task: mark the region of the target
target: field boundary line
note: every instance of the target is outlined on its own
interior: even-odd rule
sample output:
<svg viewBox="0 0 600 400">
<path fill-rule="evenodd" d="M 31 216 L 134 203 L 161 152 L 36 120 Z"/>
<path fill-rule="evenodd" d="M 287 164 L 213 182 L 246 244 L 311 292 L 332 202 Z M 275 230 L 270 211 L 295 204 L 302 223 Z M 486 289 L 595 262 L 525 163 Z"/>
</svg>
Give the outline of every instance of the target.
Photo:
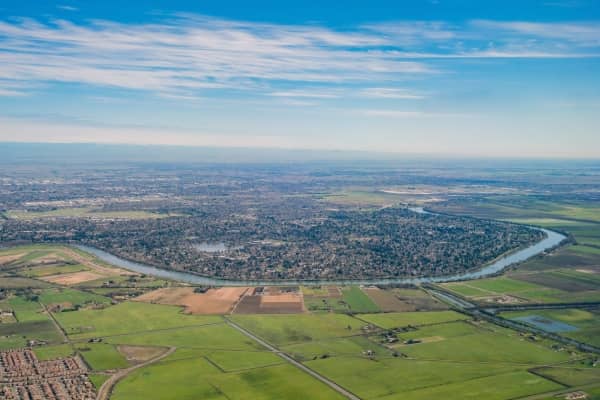
<svg viewBox="0 0 600 400">
<path fill-rule="evenodd" d="M 288 355 L 254 334 L 227 318 L 225 318 L 228 324 L 242 333 L 265 347 L 294 366 L 320 381 L 350 400 L 361 400 L 360 398 L 338 384 L 292 358 L 292 357 Z"/>
</svg>

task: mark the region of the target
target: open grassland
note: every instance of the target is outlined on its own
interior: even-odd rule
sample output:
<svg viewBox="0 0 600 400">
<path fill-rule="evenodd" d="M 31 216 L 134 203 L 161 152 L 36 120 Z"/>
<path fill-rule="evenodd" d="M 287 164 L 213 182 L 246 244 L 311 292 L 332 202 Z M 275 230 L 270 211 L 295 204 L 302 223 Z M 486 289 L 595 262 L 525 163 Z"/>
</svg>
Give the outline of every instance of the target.
<svg viewBox="0 0 600 400">
<path fill-rule="evenodd" d="M 329 344 L 318 351 L 327 351 L 327 357 L 322 357 L 313 351 L 317 357 L 309 358 L 311 353 L 304 350 L 303 358 L 308 366 L 339 383 L 359 396 L 366 399 L 384 398 L 394 399 L 413 398 L 418 399 L 441 398 L 447 399 L 476 398 L 493 398 L 504 399 L 538 393 L 563 387 L 562 386 L 528 373 L 527 369 L 536 366 L 568 361 L 571 357 L 566 353 L 552 350 L 547 344 L 528 341 L 511 331 L 484 324 L 480 326 L 461 321 L 420 326 L 415 330 L 399 333 L 402 341 L 391 349 L 376 345 L 379 335 L 371 336 L 371 346 L 368 342 L 348 343 L 348 339 L 336 339 L 345 343 Z M 406 345 L 401 342 L 409 339 L 418 340 L 435 337 L 435 340 Z M 490 385 L 495 381 L 499 382 L 496 390 L 491 390 Z M 294 353 L 299 351 L 290 345 L 286 350 Z M 365 356 L 365 349 L 371 350 L 372 356 Z M 403 356 L 395 357 L 399 353 Z"/>
<path fill-rule="evenodd" d="M 29 220 L 43 218 L 70 218 L 81 217 L 105 219 L 150 219 L 163 218 L 171 216 L 175 216 L 175 214 L 163 214 L 144 211 L 104 211 L 97 209 L 86 207 L 75 207 L 71 208 L 62 208 L 46 211 L 10 210 L 4 214 L 9 218 L 14 219 Z"/>
<path fill-rule="evenodd" d="M 50 345 L 37 347 L 35 351 L 43 359 L 53 359 L 77 352 L 95 372 L 91 378 L 97 387 L 108 378 L 107 373 L 149 360 L 169 349 L 177 349 L 166 358 L 133 371 L 115 386 L 111 399 L 301 399 L 340 399 L 339 394 L 230 326 L 229 319 L 274 345 L 284 352 L 364 399 L 512 399 L 598 381 L 597 372 L 585 355 L 551 347 L 553 343 L 482 322 L 472 321 L 468 316 L 452 311 L 424 291 L 416 289 L 387 289 L 327 286 L 301 289 L 306 304 L 321 302 L 321 312 L 286 315 L 188 315 L 182 307 L 131 301 L 116 304 L 107 297 L 82 289 L 57 287 L 35 290 L 26 297 L 13 295 L 0 302 L 0 308 L 14 309 L 17 323 L 0 324 L 0 331 L 14 325 L 14 332 L 0 339 L 0 347 L 22 347 L 28 338 L 47 339 Z M 558 254 L 562 261 L 552 257 L 535 260 L 547 268 L 511 272 L 511 276 L 448 284 L 446 288 L 476 299 L 501 296 L 510 293 L 522 300 L 571 294 L 589 296 L 596 284 L 594 265 L 597 255 L 592 251 L 566 249 Z M 568 335 L 585 335 L 590 342 L 600 336 L 598 314 L 593 310 L 546 310 L 549 316 L 580 328 Z M 117 274 L 89 282 L 104 293 L 121 289 L 123 296 L 157 284 L 156 280 Z M 76 311 L 57 311 L 53 314 L 72 342 L 66 345 L 43 307 L 58 304 L 79 307 Z M 25 256 L 33 263 L 57 250 L 37 248 L 12 261 L 19 263 Z M 192 288 L 176 288 L 151 293 L 148 302 L 164 301 L 153 296 L 172 293 L 190 295 Z M 564 268 L 564 260 L 574 261 L 575 267 Z M 212 294 L 221 299 L 221 292 L 213 289 Z M 572 283 L 571 287 L 560 287 L 563 281 Z M 89 343 L 90 338 L 97 338 L 99 343 Z M 116 287 L 102 287 L 109 281 Z M 178 296 L 173 303 L 184 304 Z M 23 335 L 23 329 L 36 334 Z M 397 311 L 383 314 L 380 310 Z"/>
<path fill-rule="evenodd" d="M 463 382 L 456 382 L 445 385 L 435 386 L 412 391 L 404 392 L 402 394 L 383 397 L 380 400 L 389 400 L 396 399 L 400 400 L 453 399 L 475 399 L 498 400 L 518 398 L 523 396 L 565 388 L 558 384 L 524 371 L 516 371 L 503 374 L 497 375 L 470 380 Z"/>
<path fill-rule="evenodd" d="M 107 379 L 109 379 L 110 375 L 106 374 L 101 374 L 93 373 L 88 375 L 89 378 L 92 383 L 97 390 L 98 390 Z"/>
<path fill-rule="evenodd" d="M 180 307 L 133 302 L 125 302 L 108 308 L 99 310 L 84 310 L 76 312 L 61 312 L 54 315 L 70 337 L 77 339 L 108 336 L 153 330 L 206 324 L 220 321 L 220 317 L 206 316 L 187 316 L 181 313 Z"/>
<path fill-rule="evenodd" d="M 18 322 L 45 321 L 49 319 L 48 315 L 44 311 L 43 307 L 36 300 L 30 299 L 20 296 L 14 296 L 5 301 L 0 302 L 0 308 L 4 310 L 6 309 L 13 310 L 15 316 Z"/>
<path fill-rule="evenodd" d="M 73 355 L 75 351 L 72 345 L 68 344 L 62 344 L 60 345 L 35 347 L 33 350 L 39 360 L 49 360 L 56 359 Z"/>
<path fill-rule="evenodd" d="M 101 343 L 80 343 L 76 345 L 77 352 L 81 355 L 88 366 L 93 370 L 98 371 L 124 368 L 128 366 L 129 364 L 123 355 L 113 345 Z"/>
<path fill-rule="evenodd" d="M 600 368 L 594 367 L 592 361 L 588 359 L 580 360 L 569 363 L 551 366 L 552 367 L 542 367 L 535 370 L 535 373 L 543 376 L 567 386 L 576 386 L 585 385 L 593 383 L 600 383 Z"/>
<path fill-rule="evenodd" d="M 5 276 L 0 276 L 0 287 L 4 289 L 32 289 L 52 287 L 49 283 L 33 279 L 25 278 L 21 277 Z"/>
<path fill-rule="evenodd" d="M 65 264 L 60 265 L 38 266 L 25 268 L 19 271 L 20 274 L 30 277 L 38 278 L 69 273 L 72 273 L 84 271 L 89 271 L 88 268 L 80 264 L 69 265 Z"/>
<path fill-rule="evenodd" d="M 0 349 L 7 349 L 25 347 L 29 340 L 42 341 L 51 344 L 58 344 L 63 342 L 62 337 L 50 320 L 45 321 L 36 321 L 19 323 L 5 324 L 0 324 Z"/>
<path fill-rule="evenodd" d="M 171 361 L 164 361 L 134 372 L 117 385 L 112 398 L 117 400 L 122 399 L 132 400 L 156 398 L 199 399 L 274 399 L 343 399 L 338 394 L 317 380 L 289 365 L 278 365 L 251 369 L 239 372 L 224 373 L 204 358 L 193 358 Z"/>
<path fill-rule="evenodd" d="M 539 200 L 524 196 L 507 196 L 484 199 L 464 200 L 460 202 L 439 203 L 432 206 L 435 210 L 452 214 L 467 215 L 482 218 L 502 219 L 518 223 L 535 225 L 567 232 L 573 235 L 578 243 L 596 246 L 600 246 L 600 208 L 595 201 L 572 202 Z"/>
<path fill-rule="evenodd" d="M 332 338 L 315 341 L 294 344 L 280 347 L 280 348 L 296 359 L 302 361 L 339 356 L 358 357 L 362 357 L 364 353 L 369 350 L 373 351 L 377 354 L 391 354 L 391 351 L 385 349 L 364 336 L 354 336 L 345 338 Z"/>
<path fill-rule="evenodd" d="M 578 329 L 560 333 L 560 334 L 577 340 L 589 344 L 600 347 L 600 312 L 597 310 L 594 312 L 576 309 L 562 309 L 560 310 L 542 310 L 515 312 L 507 312 L 503 313 L 504 317 L 513 319 L 521 317 L 526 317 L 535 315 L 552 320 L 563 322 Z"/>
<path fill-rule="evenodd" d="M 360 397 L 366 399 L 374 399 L 390 395 L 401 395 L 407 391 L 456 382 L 461 382 L 480 377 L 502 373 L 510 371 L 510 367 L 492 364 L 483 368 L 479 365 L 473 364 L 410 360 L 395 358 L 389 358 L 374 360 L 357 357 L 330 357 L 306 362 L 306 365 L 325 376 L 337 382 Z"/>
<path fill-rule="evenodd" d="M 264 348 L 221 321 L 220 323 L 198 326 L 149 331 L 141 333 L 133 333 L 110 337 L 103 339 L 107 343 L 121 345 L 132 345 L 161 346 L 163 347 L 174 346 L 180 349 L 188 349 L 193 350 L 197 353 L 205 354 L 213 350 L 238 352 L 243 351 L 250 352 L 263 351 Z"/>
<path fill-rule="evenodd" d="M 272 315 L 258 316 L 250 315 L 246 316 L 238 315 L 231 316 L 231 319 L 240 325 L 256 334 L 256 335 L 273 344 L 280 345 L 321 340 L 328 338 L 350 336 L 355 335 L 360 332 L 360 328 L 366 323 L 345 315 L 339 314 L 314 314 L 312 315 Z"/>
<path fill-rule="evenodd" d="M 555 254 L 542 258 L 535 258 L 526 262 L 516 270 L 509 272 L 507 276 L 495 278 L 489 278 L 470 281 L 445 283 L 442 286 L 462 296 L 482 302 L 527 303 L 553 303 L 576 302 L 589 302 L 600 301 L 600 256 L 590 252 L 579 253 L 577 249 L 582 246 L 575 246 L 560 250 Z"/>
<path fill-rule="evenodd" d="M 399 327 L 416 326 L 441 323 L 466 319 L 469 317 L 453 311 L 432 311 L 430 312 L 417 312 L 395 313 L 373 314 L 363 314 L 356 316 L 360 319 L 385 329 L 390 329 Z"/>
<path fill-rule="evenodd" d="M 36 301 L 29 300 L 19 296 L 17 297 L 12 297 L 7 300 L 0 302 L 0 309 L 5 310 L 13 310 L 17 322 L 0 324 L 0 349 L 24 347 L 29 340 L 42 341 L 51 344 L 58 344 L 62 342 L 62 337 L 51 320 L 48 314 L 46 314 L 42 306 Z"/>
<path fill-rule="evenodd" d="M 88 305 L 107 305 L 111 303 L 110 299 L 106 297 L 91 293 L 67 288 L 57 288 L 55 289 L 49 289 L 42 291 L 39 297 L 40 302 L 48 306 L 54 304 L 69 304 L 75 307 L 82 307 Z"/>
<path fill-rule="evenodd" d="M 356 313 L 376 312 L 380 311 L 378 306 L 357 286 L 351 286 L 342 288 L 342 296 L 344 301 L 348 307 L 348 311 Z"/>
<path fill-rule="evenodd" d="M 420 359 L 434 359 L 473 362 L 492 362 L 522 364 L 540 364 L 553 363 L 568 360 L 570 356 L 565 352 L 559 352 L 551 349 L 543 343 L 534 343 L 516 334 L 507 335 L 503 332 L 492 332 L 481 329 L 469 334 L 445 335 L 445 329 L 442 325 L 442 330 L 438 333 L 434 328 L 419 335 L 418 331 L 412 334 L 420 339 L 435 337 L 434 341 L 423 340 L 423 342 L 409 345 L 402 345 L 394 348 L 409 356 Z"/>
</svg>

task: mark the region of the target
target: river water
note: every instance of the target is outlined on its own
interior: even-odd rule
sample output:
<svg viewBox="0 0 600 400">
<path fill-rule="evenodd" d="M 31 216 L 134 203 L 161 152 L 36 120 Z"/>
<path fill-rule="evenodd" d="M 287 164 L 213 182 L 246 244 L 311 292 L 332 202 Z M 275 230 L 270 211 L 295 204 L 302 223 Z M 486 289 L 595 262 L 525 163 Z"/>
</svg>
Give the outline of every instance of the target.
<svg viewBox="0 0 600 400">
<path fill-rule="evenodd" d="M 334 285 L 355 284 L 373 285 L 380 284 L 406 284 L 437 283 L 480 278 L 498 273 L 510 265 L 522 262 L 547 250 L 556 246 L 567 237 L 557 232 L 541 228 L 531 227 L 533 229 L 537 229 L 547 234 L 544 239 L 526 248 L 517 251 L 503 257 L 490 264 L 474 271 L 446 276 L 407 278 L 390 278 L 346 280 L 233 280 L 205 277 L 191 273 L 163 269 L 127 260 L 93 247 L 82 245 L 75 245 L 80 249 L 96 256 L 106 262 L 131 271 L 166 279 L 175 280 L 197 285 L 228 286 L 247 286 L 282 285 L 319 285 L 330 284 Z M 410 208 L 414 212 L 426 214 L 434 214 L 419 208 Z"/>
</svg>

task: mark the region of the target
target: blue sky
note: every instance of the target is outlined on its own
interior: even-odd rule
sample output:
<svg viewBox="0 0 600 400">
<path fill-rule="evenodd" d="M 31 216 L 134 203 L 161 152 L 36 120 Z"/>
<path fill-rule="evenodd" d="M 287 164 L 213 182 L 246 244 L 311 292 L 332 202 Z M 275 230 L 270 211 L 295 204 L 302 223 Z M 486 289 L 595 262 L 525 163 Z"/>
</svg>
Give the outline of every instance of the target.
<svg viewBox="0 0 600 400">
<path fill-rule="evenodd" d="M 4 0 L 0 5 L 0 141 L 128 143 L 359 150 L 452 156 L 600 158 L 600 2 L 592 0 L 487 1 L 446 0 L 418 1 L 332 1 L 228 1 L 87 1 L 31 2 Z"/>
</svg>

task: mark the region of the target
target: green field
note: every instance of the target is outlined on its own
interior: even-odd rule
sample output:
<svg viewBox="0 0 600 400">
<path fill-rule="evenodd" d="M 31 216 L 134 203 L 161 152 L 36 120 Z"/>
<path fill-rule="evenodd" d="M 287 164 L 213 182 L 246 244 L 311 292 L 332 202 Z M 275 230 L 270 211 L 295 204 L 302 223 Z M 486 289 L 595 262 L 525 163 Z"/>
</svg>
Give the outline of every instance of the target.
<svg viewBox="0 0 600 400">
<path fill-rule="evenodd" d="M 113 345 L 100 343 L 83 343 L 75 345 L 78 352 L 89 366 L 95 371 L 124 368 L 128 366 L 129 364 L 125 358 Z"/>
<path fill-rule="evenodd" d="M 63 344 L 61 345 L 36 347 L 33 349 L 38 359 L 43 360 L 50 360 L 73 355 L 75 352 L 72 345 L 68 344 Z"/>
<path fill-rule="evenodd" d="M 66 265 L 39 266 L 27 268 L 21 270 L 23 275 L 36 278 L 69 273 L 79 272 L 88 270 L 90 269 L 80 264 L 70 265 L 72 264 Z"/>
<path fill-rule="evenodd" d="M 349 311 L 357 313 L 377 312 L 380 311 L 376 304 L 357 286 L 351 286 L 349 287 L 344 287 L 342 290 L 343 300 L 348 306 Z"/>
<path fill-rule="evenodd" d="M 23 347 L 28 339 L 46 340 L 50 344 L 33 348 L 41 361 L 79 354 L 90 368 L 90 379 L 97 388 L 107 379 L 112 371 L 132 366 L 135 360 L 126 361 L 124 346 L 150 346 L 172 351 L 166 358 L 134 371 L 116 385 L 111 399 L 281 399 L 343 399 L 339 394 L 231 326 L 229 321 L 233 321 L 302 363 L 366 400 L 492 399 L 506 400 L 599 382 L 598 369 L 591 366 L 594 358 L 550 341 L 520 334 L 487 322 L 474 321 L 467 315 L 446 309 L 423 290 L 393 288 L 388 291 L 408 310 L 431 310 L 383 313 L 359 286 L 342 286 L 339 293 L 326 287 L 302 287 L 307 307 L 315 312 L 302 314 L 205 316 L 184 314 L 181 307 L 126 301 L 116 304 L 103 294 L 113 293 L 130 294 L 167 283 L 153 278 L 110 277 L 115 287 L 101 287 L 107 279 L 84 283 L 92 289 L 58 287 L 21 290 L 18 297 L 11 288 L 7 298 L 0 301 L 0 309 L 14 310 L 17 322 L 0 324 L 0 348 Z M 446 284 L 446 288 L 467 297 L 482 298 L 511 294 L 523 301 L 563 301 L 567 299 L 594 299 L 598 277 L 593 272 L 599 257 L 591 247 L 573 246 L 558 251 L 556 256 L 533 259 L 507 276 Z M 566 322 L 580 329 L 566 335 L 595 344 L 600 336 L 600 313 L 596 310 L 563 309 L 559 310 L 536 310 L 535 314 Z M 78 310 L 57 312 L 53 314 L 71 341 L 66 344 L 42 305 L 69 304 Z M 55 248 L 35 246 L 17 263 L 28 262 L 45 255 L 59 253 Z M 528 314 L 524 313 L 501 314 L 507 317 Z M 99 343 L 90 343 L 90 338 L 98 338 Z"/>
<path fill-rule="evenodd" d="M 207 324 L 221 321 L 219 316 L 189 316 L 182 314 L 179 307 L 152 304 L 137 302 L 125 302 L 108 308 L 99 310 L 84 310 L 76 312 L 62 312 L 54 315 L 70 337 L 77 339 L 96 337 L 100 337 L 162 329 Z"/>
<path fill-rule="evenodd" d="M 96 389 L 99 389 L 102 385 L 110 376 L 111 375 L 101 374 L 97 374 L 91 373 L 93 374 L 89 374 L 89 378 L 92 383 Z"/>
<path fill-rule="evenodd" d="M 67 288 L 61 288 L 59 289 L 51 289 L 45 290 L 41 293 L 39 298 L 42 303 L 46 305 L 68 303 L 74 306 L 97 305 L 107 305 L 112 302 L 109 298 L 95 294 Z"/>
<path fill-rule="evenodd" d="M 429 312 L 416 312 L 394 313 L 372 314 L 363 314 L 356 316 L 360 319 L 385 329 L 389 329 L 399 327 L 405 327 L 410 325 L 415 326 L 441 323 L 465 319 L 469 318 L 462 314 L 452 311 L 431 311 Z"/>
<path fill-rule="evenodd" d="M 136 371 L 117 385 L 112 398 L 116 400 L 123 399 L 131 400 L 155 398 L 200 399 L 296 399 L 300 400 L 309 399 L 344 399 L 339 394 L 308 375 L 289 365 L 279 365 L 252 369 L 240 372 L 224 373 L 204 358 L 193 358 L 173 361 L 165 361 Z"/>
<path fill-rule="evenodd" d="M 152 219 L 169 217 L 175 215 L 167 214 L 162 214 L 145 211 L 102 211 L 98 209 L 94 209 L 89 207 L 79 207 L 75 208 L 63 208 L 47 211 L 37 211 L 9 210 L 6 214 L 7 218 L 16 219 L 28 220 L 40 218 L 75 217 L 88 217 L 118 219 Z"/>
<path fill-rule="evenodd" d="M 600 346 L 600 315 L 597 310 L 593 313 L 589 311 L 577 309 L 562 309 L 560 310 L 535 310 L 535 312 L 512 312 L 502 313 L 508 318 L 513 318 L 531 315 L 539 315 L 551 319 L 561 321 L 578 328 L 578 331 L 564 332 L 560 334 L 595 346 Z"/>
<path fill-rule="evenodd" d="M 360 333 L 360 329 L 365 323 L 345 315 L 339 314 L 317 314 L 313 315 L 234 315 L 229 317 L 234 321 L 270 343 L 279 345 L 315 341 L 337 337 L 351 336 Z"/>
</svg>

